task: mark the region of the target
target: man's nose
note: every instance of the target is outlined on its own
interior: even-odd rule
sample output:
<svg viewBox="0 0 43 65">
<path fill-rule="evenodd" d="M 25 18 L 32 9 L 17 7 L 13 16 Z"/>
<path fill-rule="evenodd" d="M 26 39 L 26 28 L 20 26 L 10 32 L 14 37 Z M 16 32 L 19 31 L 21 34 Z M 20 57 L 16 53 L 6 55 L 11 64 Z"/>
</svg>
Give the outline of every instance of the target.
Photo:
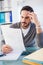
<svg viewBox="0 0 43 65">
<path fill-rule="evenodd" d="M 23 18 L 23 22 L 27 21 L 25 20 L 27 19 Z"/>
</svg>

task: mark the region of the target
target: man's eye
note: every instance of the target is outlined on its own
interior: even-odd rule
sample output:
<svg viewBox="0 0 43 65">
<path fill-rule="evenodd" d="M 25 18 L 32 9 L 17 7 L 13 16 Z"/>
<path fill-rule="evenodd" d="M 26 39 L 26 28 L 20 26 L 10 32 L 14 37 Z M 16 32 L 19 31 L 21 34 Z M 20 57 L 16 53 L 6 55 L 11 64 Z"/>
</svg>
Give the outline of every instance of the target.
<svg viewBox="0 0 43 65">
<path fill-rule="evenodd" d="M 29 17 L 26 17 L 27 20 Z"/>
<path fill-rule="evenodd" d="M 22 18 L 24 18 L 23 16 Z"/>
</svg>

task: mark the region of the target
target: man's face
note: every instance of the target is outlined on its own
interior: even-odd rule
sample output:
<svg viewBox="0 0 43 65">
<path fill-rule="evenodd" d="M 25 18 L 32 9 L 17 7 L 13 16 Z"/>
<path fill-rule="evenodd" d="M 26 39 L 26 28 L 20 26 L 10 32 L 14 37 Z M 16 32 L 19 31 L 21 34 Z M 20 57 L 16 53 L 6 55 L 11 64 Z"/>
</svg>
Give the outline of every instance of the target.
<svg viewBox="0 0 43 65">
<path fill-rule="evenodd" d="M 21 25 L 24 29 L 28 27 L 29 23 L 31 22 L 29 14 L 31 12 L 24 10 L 22 11 L 21 12 L 21 18 L 20 22 L 21 20 Z"/>
</svg>

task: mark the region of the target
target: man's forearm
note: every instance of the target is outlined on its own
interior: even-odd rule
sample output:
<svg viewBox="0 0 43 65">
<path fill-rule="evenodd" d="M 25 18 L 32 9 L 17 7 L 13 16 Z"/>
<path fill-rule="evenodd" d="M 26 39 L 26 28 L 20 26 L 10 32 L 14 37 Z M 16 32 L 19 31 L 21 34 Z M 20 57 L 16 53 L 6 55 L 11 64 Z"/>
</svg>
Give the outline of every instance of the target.
<svg viewBox="0 0 43 65">
<path fill-rule="evenodd" d="M 37 34 L 39 34 L 43 32 L 41 28 L 42 27 L 36 27 Z"/>
<path fill-rule="evenodd" d="M 39 34 L 43 32 L 41 26 L 39 22 L 37 25 L 36 23 L 36 28 L 37 34 Z"/>
</svg>

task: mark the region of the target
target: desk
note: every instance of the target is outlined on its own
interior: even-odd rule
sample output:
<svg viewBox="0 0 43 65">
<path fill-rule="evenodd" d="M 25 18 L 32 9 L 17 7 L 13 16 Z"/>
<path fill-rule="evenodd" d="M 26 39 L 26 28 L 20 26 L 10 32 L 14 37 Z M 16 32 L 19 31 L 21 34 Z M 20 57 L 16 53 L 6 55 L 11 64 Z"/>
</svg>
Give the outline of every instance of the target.
<svg viewBox="0 0 43 65">
<path fill-rule="evenodd" d="M 9 61 L 0 61 L 0 65 L 24 65 L 24 63 L 22 63 L 22 58 L 25 56 L 20 56 L 18 60 L 14 61 L 15 60 Z"/>
<path fill-rule="evenodd" d="M 24 64 L 22 61 L 23 57 L 26 56 L 26 55 L 31 53 L 39 49 L 40 48 L 33 47 L 30 47 L 26 48 L 27 52 L 25 52 L 20 56 L 18 60 L 14 61 L 15 60 L 9 61 L 11 60 L 5 61 L 7 60 L 3 61 L 0 61 L 0 65 L 26 65 L 28 64 Z"/>
</svg>

